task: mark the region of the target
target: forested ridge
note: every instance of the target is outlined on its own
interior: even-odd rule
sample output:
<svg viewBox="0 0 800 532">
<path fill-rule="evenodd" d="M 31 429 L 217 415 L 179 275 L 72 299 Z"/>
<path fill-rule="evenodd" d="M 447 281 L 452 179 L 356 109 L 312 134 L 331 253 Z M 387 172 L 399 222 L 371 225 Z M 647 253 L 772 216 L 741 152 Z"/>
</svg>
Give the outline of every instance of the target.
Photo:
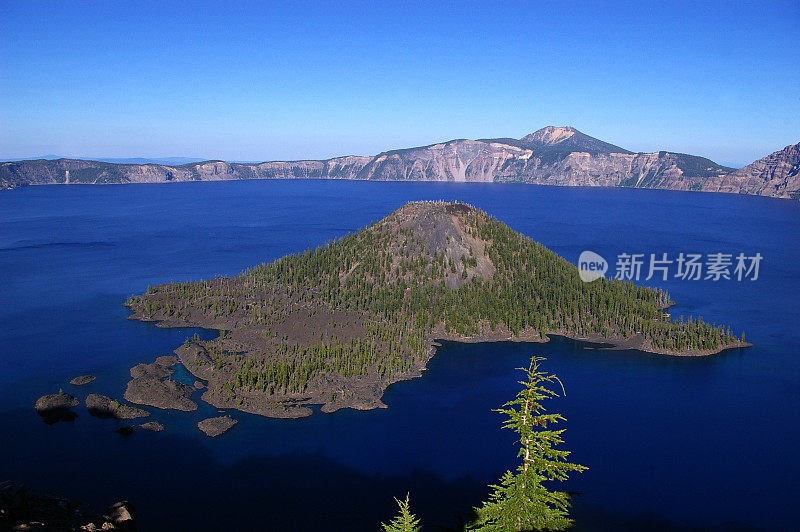
<svg viewBox="0 0 800 532">
<path fill-rule="evenodd" d="M 146 294 L 130 298 L 126 303 L 136 319 L 161 321 L 170 326 L 195 325 L 228 331 L 213 341 L 190 339 L 177 352 L 189 370 L 210 383 L 205 399 L 216 404 L 272 415 L 300 415 L 296 405 L 323 403 L 329 411 L 345 406 L 360 408 L 381 407 L 380 396 L 387 385 L 418 374 L 433 353 L 434 339 L 479 340 L 521 339 L 541 342 L 550 332 L 577 338 L 605 338 L 617 341 L 631 340 L 643 350 L 674 354 L 706 354 L 741 343 L 728 329 L 703 322 L 702 318 L 673 320 L 662 310 L 671 303 L 666 292 L 614 280 L 581 281 L 573 264 L 480 210 L 461 203 L 421 202 L 408 204 L 387 217 L 356 232 L 313 249 L 250 268 L 238 276 L 188 283 L 172 283 L 149 288 Z"/>
</svg>

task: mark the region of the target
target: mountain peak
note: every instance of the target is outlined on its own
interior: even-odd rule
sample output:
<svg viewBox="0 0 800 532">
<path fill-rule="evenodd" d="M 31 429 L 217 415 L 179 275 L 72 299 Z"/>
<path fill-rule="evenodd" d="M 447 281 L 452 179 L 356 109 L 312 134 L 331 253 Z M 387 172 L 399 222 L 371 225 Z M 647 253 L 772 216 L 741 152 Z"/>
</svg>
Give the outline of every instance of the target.
<svg viewBox="0 0 800 532">
<path fill-rule="evenodd" d="M 547 126 L 521 138 L 518 143 L 532 150 L 541 150 L 554 153 L 584 152 L 592 154 L 603 153 L 630 153 L 629 151 L 585 134 L 570 126 Z"/>
<path fill-rule="evenodd" d="M 521 138 L 520 141 L 532 144 L 547 145 L 553 145 L 558 144 L 572 137 L 580 132 L 574 128 L 569 126 L 547 126 Z"/>
</svg>

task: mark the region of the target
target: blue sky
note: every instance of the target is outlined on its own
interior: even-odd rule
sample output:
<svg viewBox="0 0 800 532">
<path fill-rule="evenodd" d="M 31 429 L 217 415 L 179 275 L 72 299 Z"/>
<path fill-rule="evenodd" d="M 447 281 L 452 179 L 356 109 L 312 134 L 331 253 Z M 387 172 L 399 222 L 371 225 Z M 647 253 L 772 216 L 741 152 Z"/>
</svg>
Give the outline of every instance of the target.
<svg viewBox="0 0 800 532">
<path fill-rule="evenodd" d="M 344 3 L 124 2 L 49 2 L 0 0 L 0 159 L 51 154 L 97 157 L 180 156 L 249 160 L 320 158 L 348 154 L 371 155 L 387 149 L 421 145 L 454 138 L 519 137 L 546 125 L 572 125 L 585 133 L 636 151 L 673 150 L 708 156 L 719 162 L 740 165 L 800 140 L 800 4 L 796 2 L 557 2 Z"/>
</svg>

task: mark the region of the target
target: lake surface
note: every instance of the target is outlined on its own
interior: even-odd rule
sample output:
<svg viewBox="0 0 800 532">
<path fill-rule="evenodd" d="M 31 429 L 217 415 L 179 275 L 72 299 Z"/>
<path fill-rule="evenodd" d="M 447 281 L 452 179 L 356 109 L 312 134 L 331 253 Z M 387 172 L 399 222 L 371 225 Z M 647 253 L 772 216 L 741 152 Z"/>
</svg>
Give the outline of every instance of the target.
<svg viewBox="0 0 800 532">
<path fill-rule="evenodd" d="M 591 468 L 559 487 L 576 493 L 573 513 L 579 530 L 794 529 L 800 517 L 800 467 L 796 456 L 800 438 L 800 280 L 800 203 L 775 199 L 649 190 L 564 188 L 495 184 L 382 183 L 319 181 L 248 181 L 155 185 L 36 187 L 0 192 L 0 479 L 16 479 L 39 491 L 83 501 L 97 510 L 125 498 L 138 508 L 142 529 L 374 530 L 396 512 L 393 499 L 411 491 L 412 508 L 429 528 L 457 526 L 488 493 L 487 487 L 516 462 L 513 432 L 500 430 L 501 416 L 491 411 L 518 392 L 519 368 L 534 355 L 547 357 L 544 368 L 559 375 L 568 393 L 547 406 L 566 415 L 566 446 L 575 461 Z M 666 288 L 677 303 L 669 312 L 729 325 L 756 346 L 703 358 L 664 357 L 633 351 L 598 351 L 558 337 L 548 344 L 445 344 L 421 379 L 395 384 L 385 394 L 386 411 L 319 413 L 303 420 L 274 420 L 233 412 L 240 424 L 224 436 L 211 440 L 198 431 L 195 423 L 217 411 L 204 403 L 193 414 L 150 409 L 167 428 L 162 434 L 139 431 L 126 438 L 114 433 L 118 421 L 92 418 L 81 405 L 75 422 L 45 425 L 31 407 L 38 396 L 63 389 L 82 398 L 91 391 L 121 398 L 131 365 L 170 353 L 195 329 L 164 329 L 126 319 L 125 298 L 154 284 L 236 274 L 246 267 L 320 244 L 381 218 L 411 199 L 457 199 L 472 203 L 575 263 L 581 250 L 591 249 L 613 262 L 619 253 L 762 253 L 758 281 L 647 281 L 648 285 Z M 97 381 L 82 389 L 69 386 L 68 380 L 84 372 L 97 375 Z"/>
</svg>

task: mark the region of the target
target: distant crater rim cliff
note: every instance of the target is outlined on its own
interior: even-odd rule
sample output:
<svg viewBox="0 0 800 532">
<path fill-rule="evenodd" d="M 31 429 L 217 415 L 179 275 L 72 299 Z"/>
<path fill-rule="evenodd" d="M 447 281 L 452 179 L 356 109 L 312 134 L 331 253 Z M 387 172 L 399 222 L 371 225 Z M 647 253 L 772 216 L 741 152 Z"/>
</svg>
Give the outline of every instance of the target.
<svg viewBox="0 0 800 532">
<path fill-rule="evenodd" d="M 0 190 L 32 185 L 155 183 L 257 179 L 341 179 L 387 181 L 506 182 L 565 186 L 619 187 L 734 193 L 782 198 L 800 199 L 800 143 L 789 146 L 737 170 L 699 156 L 665 151 L 636 153 L 587 135 L 570 126 L 547 126 L 521 138 L 459 139 L 423 146 L 385 151 L 373 156 L 345 156 L 322 160 L 270 161 L 258 163 L 240 163 L 212 160 L 172 165 L 149 162 L 141 164 L 107 162 L 78 159 L 38 159 L 0 162 Z"/>
</svg>

